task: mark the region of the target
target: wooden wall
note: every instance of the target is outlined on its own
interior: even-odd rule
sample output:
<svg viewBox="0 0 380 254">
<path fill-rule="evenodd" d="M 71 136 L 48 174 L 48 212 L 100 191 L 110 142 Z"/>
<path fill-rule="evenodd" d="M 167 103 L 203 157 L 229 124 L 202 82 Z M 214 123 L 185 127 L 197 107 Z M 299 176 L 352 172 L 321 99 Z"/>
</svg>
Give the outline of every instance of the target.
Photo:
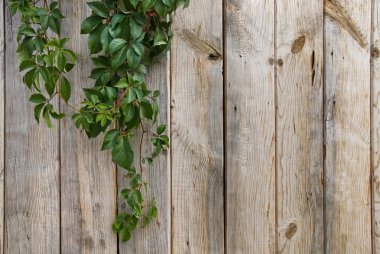
<svg viewBox="0 0 380 254">
<path fill-rule="evenodd" d="M 124 206 L 115 196 L 126 183 L 108 152 L 100 152 L 101 140 L 89 140 L 74 127 L 70 117 L 56 124 L 57 132 L 53 133 L 34 121 L 32 107 L 27 101 L 30 92 L 23 86 L 15 54 L 18 19 L 9 17 L 9 0 L 0 0 L 0 253 L 72 254 L 83 253 L 157 253 L 236 254 L 312 253 L 353 254 L 380 253 L 380 4 L 379 0 L 192 0 L 189 9 L 177 11 L 173 26 L 175 37 L 168 56 L 149 70 L 148 85 L 162 91 L 160 120 L 170 122 L 171 149 L 152 167 L 143 171 L 150 185 L 148 196 L 156 197 L 159 212 L 158 220 L 145 229 L 140 229 L 127 244 L 121 243 L 110 229 L 114 216 Z M 60 0 L 64 16 L 63 35 L 71 38 L 70 46 L 78 55 L 79 63 L 70 76 L 73 86 L 72 104 L 78 104 L 83 99 L 82 88 L 93 85 L 88 77 L 91 66 L 85 36 L 80 34 L 80 23 L 90 11 L 84 0 Z M 68 114 L 72 112 L 62 104 L 61 109 Z"/>
</svg>

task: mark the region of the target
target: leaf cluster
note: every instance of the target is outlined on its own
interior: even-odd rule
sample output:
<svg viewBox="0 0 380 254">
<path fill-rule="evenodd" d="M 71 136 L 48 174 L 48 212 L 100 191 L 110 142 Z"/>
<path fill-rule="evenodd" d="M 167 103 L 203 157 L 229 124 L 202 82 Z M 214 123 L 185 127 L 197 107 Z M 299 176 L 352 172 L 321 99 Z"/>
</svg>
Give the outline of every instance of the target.
<svg viewBox="0 0 380 254">
<path fill-rule="evenodd" d="M 51 128 L 54 128 L 50 118 L 59 119 L 64 118 L 64 114 L 56 112 L 51 102 L 54 97 L 58 95 L 67 103 L 71 95 L 71 86 L 69 81 L 67 75 L 73 68 L 76 63 L 76 54 L 65 46 L 69 39 L 60 37 L 60 20 L 64 18 L 59 8 L 59 3 L 54 1 L 49 4 L 45 1 L 43 6 L 37 6 L 34 1 L 26 0 L 12 0 L 10 3 L 10 11 L 12 15 L 19 11 L 21 23 L 18 30 L 17 39 L 18 43 L 17 54 L 20 65 L 19 68 L 20 72 L 24 72 L 23 80 L 25 84 L 32 92 L 29 101 L 35 104 L 34 112 L 35 120 L 40 121 L 41 113 L 47 125 Z"/>
<path fill-rule="evenodd" d="M 147 192 L 147 184 L 142 178 L 143 164 L 151 164 L 160 153 L 169 148 L 169 137 L 165 134 L 166 124 L 159 125 L 157 121 L 159 110 L 158 99 L 161 91 L 150 90 L 145 81 L 149 66 L 164 56 L 170 46 L 173 35 L 171 29 L 173 14 L 179 6 L 187 7 L 190 0 L 114 0 L 92 1 L 87 3 L 92 12 L 81 24 L 81 34 L 88 34 L 88 47 L 93 65 L 90 76 L 94 83 L 93 87 L 84 89 L 85 98 L 79 108 L 68 104 L 72 89 L 67 75 L 76 63 L 75 53 L 65 47 L 68 39 L 59 37 L 60 29 L 60 21 L 63 17 L 58 2 L 52 2 L 49 6 L 45 0 L 43 6 L 37 6 L 38 0 L 11 0 L 10 8 L 12 15 L 19 11 L 21 23 L 18 35 L 19 46 L 17 51 L 20 63 L 20 71 L 25 71 L 24 82 L 32 92 L 30 100 L 35 106 L 35 118 L 39 121 L 41 112 L 48 126 L 52 128 L 50 117 L 61 119 L 64 115 L 55 111 L 51 102 L 57 94 L 76 112 L 72 117 L 76 127 L 84 131 L 89 138 L 103 137 L 102 150 L 111 150 L 113 161 L 121 168 L 125 169 L 125 176 L 128 180 L 128 187 L 122 190 L 120 194 L 123 201 L 126 205 L 125 211 L 120 212 L 113 225 L 113 230 L 121 235 L 122 241 L 128 241 L 138 225 L 145 226 L 157 217 L 158 211 L 154 200 L 146 202 L 142 194 Z M 144 137 L 150 139 L 153 149 L 150 155 L 143 154 Z M 132 143 L 137 133 L 141 135 L 139 151 L 134 151 Z"/>
</svg>

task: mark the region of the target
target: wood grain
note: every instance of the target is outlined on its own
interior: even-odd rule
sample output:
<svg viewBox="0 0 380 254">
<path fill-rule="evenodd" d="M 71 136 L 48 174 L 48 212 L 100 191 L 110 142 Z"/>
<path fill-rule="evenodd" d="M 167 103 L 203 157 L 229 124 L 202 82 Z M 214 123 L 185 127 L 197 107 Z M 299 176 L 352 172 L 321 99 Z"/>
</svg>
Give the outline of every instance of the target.
<svg viewBox="0 0 380 254">
<path fill-rule="evenodd" d="M 5 69 L 6 71 L 5 62 L 5 25 L 4 23 L 5 19 L 1 17 L 0 21 L 0 25 L 1 29 L 0 34 L 0 254 L 3 254 L 4 250 L 4 205 L 4 171 L 5 161 L 4 163 L 5 145 L 4 135 L 5 129 Z M 4 16 L 6 11 L 4 1 L 0 1 L 0 13 Z"/>
<path fill-rule="evenodd" d="M 139 229 L 133 234 L 132 239 L 127 243 L 123 243 L 119 238 L 119 246 L 120 254 L 137 253 L 154 253 L 170 253 L 170 245 L 171 241 L 170 236 L 171 228 L 170 209 L 171 205 L 170 194 L 171 183 L 170 166 L 170 153 L 168 152 L 155 160 L 151 166 L 143 166 L 143 178 L 148 184 L 148 193 L 144 197 L 147 202 L 151 202 L 155 198 L 158 211 L 158 219 L 145 228 Z M 161 95 L 159 98 L 160 111 L 158 121 L 159 124 L 166 124 L 170 128 L 169 119 L 169 90 L 170 86 L 169 73 L 169 60 L 165 58 L 158 63 L 149 68 L 146 83 L 150 90 L 161 90 Z M 118 169 L 119 203 L 119 210 L 123 211 L 127 205 L 120 199 L 120 191 L 129 185 L 125 176 L 125 169 Z M 153 151 L 150 139 L 145 135 L 143 146 L 143 156 L 150 155 Z M 139 151 L 141 136 L 141 132 L 135 136 L 134 152 L 135 150 L 135 158 L 139 158 Z M 151 131 L 155 131 L 155 126 L 153 126 Z M 144 127 L 149 131 L 149 126 Z M 171 133 L 168 128 L 166 133 Z"/>
<path fill-rule="evenodd" d="M 278 249 L 279 253 L 323 253 L 323 2 L 306 0 L 288 0 L 284 1 L 277 1 L 277 68 L 277 152 L 277 197 Z"/>
<path fill-rule="evenodd" d="M 172 163 L 172 253 L 224 253 L 223 180 L 223 104 L 222 43 L 222 0 L 212 1 L 192 0 L 189 8 L 183 11 L 178 10 L 174 19 L 174 38 L 171 53 L 171 87 Z"/>
<path fill-rule="evenodd" d="M 44 123 L 38 125 L 33 116 L 33 105 L 28 102 L 30 91 L 23 85 L 22 76 L 19 72 L 16 54 L 16 38 L 19 21 L 17 16 L 11 19 L 9 11 L 5 11 L 6 23 L 5 31 L 6 55 L 7 62 L 5 78 L 6 100 L 5 110 L 6 114 L 5 139 L 5 201 L 5 232 L 4 253 L 33 253 L 50 254 L 59 253 L 60 240 L 59 191 L 59 168 L 58 135 L 47 128 Z M 10 1 L 5 1 L 8 6 Z"/>
<path fill-rule="evenodd" d="M 325 176 L 326 234 L 326 253 L 371 253 L 371 200 L 370 177 L 370 50 L 369 43 L 371 28 L 371 1 L 342 0 L 330 2 L 336 6 L 337 13 L 342 13 L 338 16 L 345 16 L 358 35 L 366 40 L 362 45 L 334 18 L 329 16 L 325 18 L 325 95 L 326 161 Z"/>
<path fill-rule="evenodd" d="M 112 225 L 117 210 L 116 201 L 116 168 L 111 159 L 111 153 L 101 152 L 102 137 L 88 141 L 87 136 L 75 128 L 69 116 L 63 122 L 61 129 L 61 213 L 62 221 L 61 225 L 62 253 L 117 253 L 117 237 L 112 231 Z M 63 35 L 70 38 L 69 46 L 78 54 L 78 64 L 70 74 L 69 78 L 72 83 L 72 104 L 79 105 L 84 96 L 81 88 L 94 86 L 93 81 L 88 78 L 92 66 L 87 47 L 87 35 L 80 35 L 81 22 L 90 12 L 85 0 L 76 1 L 72 0 L 61 1 L 61 9 L 66 18 L 62 27 Z M 64 112 L 70 115 L 74 112 L 63 105 Z"/>
<path fill-rule="evenodd" d="M 225 8 L 225 32 L 226 54 L 225 58 L 226 66 L 225 80 L 226 136 L 226 247 L 227 253 L 276 253 L 275 226 L 275 126 L 274 45 L 274 1 L 253 1 L 247 0 L 241 1 L 227 0 Z"/>
</svg>

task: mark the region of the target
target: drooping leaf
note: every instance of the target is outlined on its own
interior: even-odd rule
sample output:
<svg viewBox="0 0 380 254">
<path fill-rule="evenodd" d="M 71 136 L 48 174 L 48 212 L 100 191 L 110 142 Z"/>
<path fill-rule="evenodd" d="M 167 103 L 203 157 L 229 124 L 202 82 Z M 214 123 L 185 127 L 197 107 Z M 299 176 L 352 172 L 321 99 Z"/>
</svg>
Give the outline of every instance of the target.
<svg viewBox="0 0 380 254">
<path fill-rule="evenodd" d="M 134 156 L 133 152 L 130 145 L 129 141 L 127 137 L 119 137 L 112 151 L 112 158 L 114 162 L 123 168 L 128 169 L 130 168 L 133 162 Z"/>
<path fill-rule="evenodd" d="M 71 87 L 70 83 L 67 79 L 66 77 L 61 77 L 60 90 L 60 94 L 63 100 L 67 103 L 71 96 Z"/>
<path fill-rule="evenodd" d="M 96 15 L 106 18 L 109 17 L 109 11 L 105 4 L 99 1 L 96 1 L 92 2 L 87 2 L 88 5 L 93 11 Z"/>
<path fill-rule="evenodd" d="M 29 101 L 35 104 L 40 104 L 45 102 L 48 100 L 41 94 L 33 94 L 29 99 Z"/>
<path fill-rule="evenodd" d="M 103 144 L 101 150 L 107 150 L 113 148 L 115 146 L 118 136 L 119 138 L 120 132 L 120 131 L 116 129 L 115 129 L 107 132 L 104 138 Z"/>
<path fill-rule="evenodd" d="M 81 25 L 81 33 L 83 34 L 87 34 L 91 32 L 102 23 L 102 20 L 103 18 L 99 16 L 90 16 L 83 21 Z"/>
</svg>

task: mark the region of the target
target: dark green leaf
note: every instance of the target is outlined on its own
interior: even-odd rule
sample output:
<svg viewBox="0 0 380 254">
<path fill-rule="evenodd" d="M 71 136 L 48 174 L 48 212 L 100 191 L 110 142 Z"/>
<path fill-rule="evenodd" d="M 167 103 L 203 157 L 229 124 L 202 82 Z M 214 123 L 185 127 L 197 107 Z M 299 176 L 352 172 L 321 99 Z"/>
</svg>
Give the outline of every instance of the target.
<svg viewBox="0 0 380 254">
<path fill-rule="evenodd" d="M 126 242 L 130 240 L 131 236 L 131 235 L 130 231 L 126 228 L 123 228 L 123 230 L 122 228 L 120 232 L 121 236 L 122 242 Z"/>
<path fill-rule="evenodd" d="M 93 11 L 96 15 L 106 18 L 109 17 L 109 11 L 105 4 L 99 1 L 95 1 L 93 2 L 89 2 L 87 3 L 89 6 Z"/>
<path fill-rule="evenodd" d="M 127 57 L 128 50 L 125 46 L 118 51 L 116 53 L 113 57 L 112 60 L 111 65 L 113 69 L 116 69 L 126 61 Z"/>
<path fill-rule="evenodd" d="M 131 68 L 135 68 L 138 67 L 139 64 L 141 60 L 141 57 L 132 49 L 134 48 L 129 48 L 127 52 L 127 58 L 128 64 Z"/>
<path fill-rule="evenodd" d="M 34 116 L 37 122 L 39 123 L 41 112 L 45 105 L 45 103 L 41 103 L 41 104 L 36 105 L 34 109 Z"/>
<path fill-rule="evenodd" d="M 157 28 L 155 32 L 154 41 L 154 46 L 164 45 L 167 44 L 167 39 L 164 33 L 158 28 Z"/>
<path fill-rule="evenodd" d="M 104 139 L 103 144 L 101 150 L 107 150 L 113 148 L 115 146 L 118 136 L 119 138 L 120 132 L 120 131 L 116 129 L 112 130 L 111 130 L 106 133 Z"/>
<path fill-rule="evenodd" d="M 133 163 L 134 155 L 127 137 L 119 137 L 112 151 L 112 158 L 115 163 L 122 167 L 126 169 L 129 169 Z"/>
<path fill-rule="evenodd" d="M 82 22 L 81 29 L 81 33 L 83 34 L 87 34 L 94 30 L 97 27 L 102 23 L 102 19 L 104 18 L 97 16 L 91 16 L 87 18 Z"/>
<path fill-rule="evenodd" d="M 45 102 L 48 100 L 41 94 L 33 94 L 29 99 L 29 101 L 35 104 L 40 104 Z"/>
<path fill-rule="evenodd" d="M 60 94 L 63 100 L 67 103 L 71 95 L 71 87 L 70 83 L 65 77 L 61 77 L 60 90 Z"/>
<path fill-rule="evenodd" d="M 117 39 L 112 40 L 110 44 L 109 45 L 109 49 L 111 53 L 114 53 L 120 49 L 124 46 L 126 45 L 127 41 L 123 39 L 119 38 L 115 38 Z"/>
<path fill-rule="evenodd" d="M 164 132 L 165 132 L 166 128 L 166 125 L 160 125 L 157 129 L 157 134 L 160 135 Z"/>
<path fill-rule="evenodd" d="M 100 41 L 101 35 L 105 27 L 103 24 L 100 24 L 96 29 L 91 32 L 90 33 L 88 37 L 88 46 L 91 54 L 95 54 L 100 52 L 102 49 L 102 45 Z"/>
</svg>

